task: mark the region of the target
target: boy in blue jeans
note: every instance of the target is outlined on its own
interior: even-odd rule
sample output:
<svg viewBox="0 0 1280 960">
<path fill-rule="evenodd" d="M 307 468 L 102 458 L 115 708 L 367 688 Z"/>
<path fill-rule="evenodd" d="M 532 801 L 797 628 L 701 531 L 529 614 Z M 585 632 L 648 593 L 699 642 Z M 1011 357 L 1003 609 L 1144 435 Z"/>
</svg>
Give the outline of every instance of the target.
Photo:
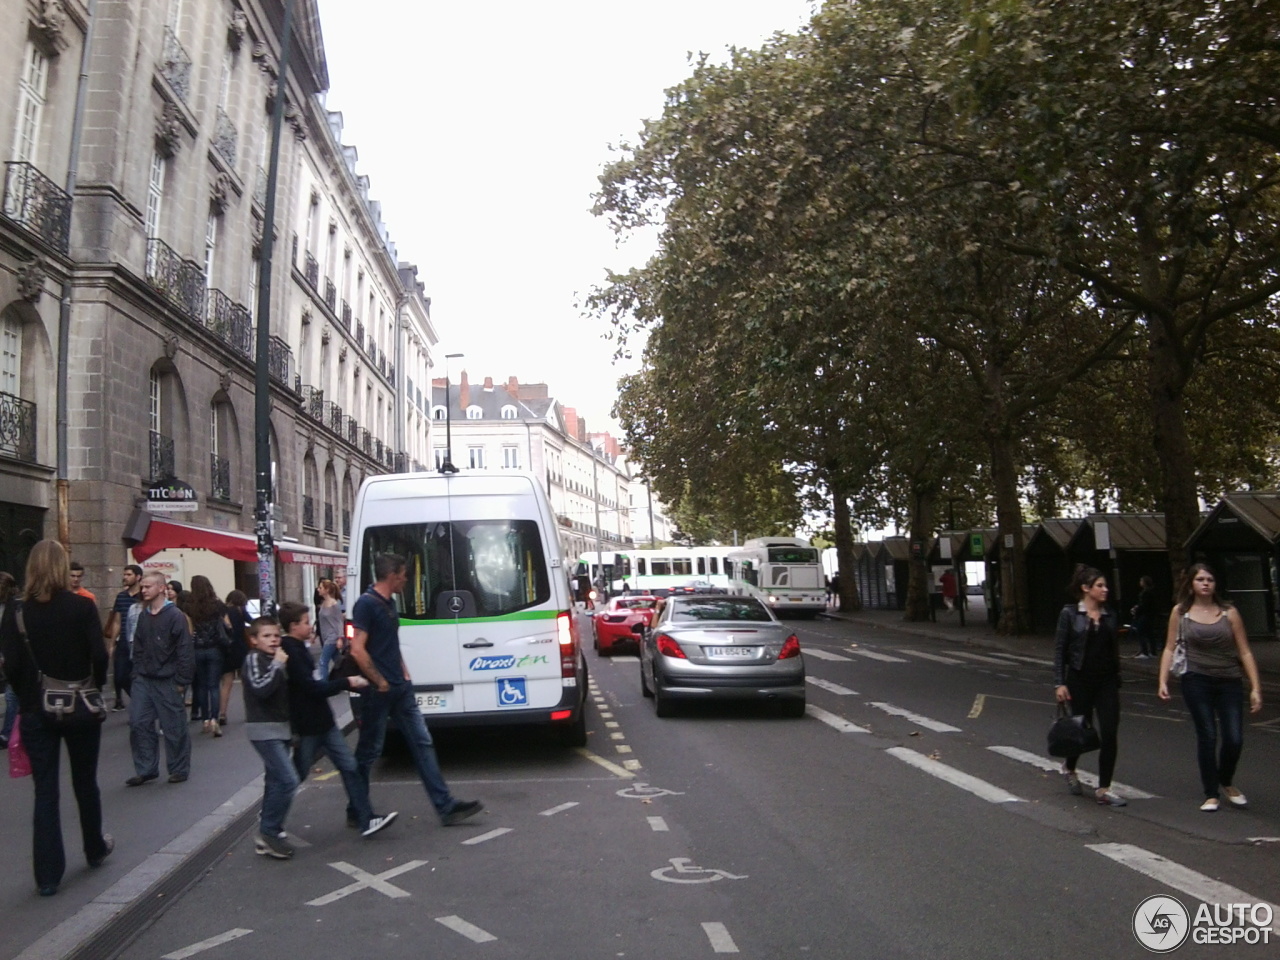
<svg viewBox="0 0 1280 960">
<path fill-rule="evenodd" d="M 285 839 L 284 823 L 300 781 L 290 756 L 291 735 L 286 665 L 289 658 L 281 646 L 281 634 L 279 622 L 271 617 L 257 617 L 249 624 L 250 649 L 242 667 L 247 736 L 263 760 L 265 780 L 259 835 L 255 841 L 255 853 L 277 859 L 290 859 L 295 849 Z"/>
</svg>

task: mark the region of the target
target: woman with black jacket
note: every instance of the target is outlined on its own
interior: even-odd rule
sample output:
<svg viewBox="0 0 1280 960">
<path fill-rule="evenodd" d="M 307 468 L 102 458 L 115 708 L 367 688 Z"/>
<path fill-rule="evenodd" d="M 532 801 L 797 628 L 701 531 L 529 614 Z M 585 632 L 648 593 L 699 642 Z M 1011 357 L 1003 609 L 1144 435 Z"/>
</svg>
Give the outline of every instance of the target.
<svg viewBox="0 0 1280 960">
<path fill-rule="evenodd" d="M 33 547 L 27 561 L 23 601 L 7 603 L 0 627 L 0 644 L 9 678 L 19 698 L 21 738 L 31 762 L 35 795 L 33 823 L 33 863 L 37 889 L 41 896 L 56 895 L 66 867 L 60 818 L 60 744 L 65 741 L 71 769 L 71 780 L 78 807 L 84 855 L 90 867 L 99 867 L 114 848 L 113 838 L 102 833 L 101 800 L 96 778 L 102 725 L 94 720 L 72 725 L 57 724 L 47 719 L 42 706 L 40 675 L 76 683 L 90 678 L 100 690 L 105 683 L 108 660 L 96 606 L 92 601 L 69 591 L 70 571 L 67 555 L 59 542 L 45 539 Z M 21 609 L 25 639 L 18 625 L 17 612 Z"/>
<path fill-rule="evenodd" d="M 1098 803 L 1119 807 L 1127 805 L 1125 800 L 1110 789 L 1118 750 L 1120 668 L 1117 619 L 1115 613 L 1104 606 L 1108 593 L 1107 581 L 1096 568 L 1080 567 L 1073 578 L 1070 591 L 1078 602 L 1066 604 L 1060 614 L 1055 639 L 1054 675 L 1056 700 L 1069 703 L 1072 716 L 1083 716 L 1086 723 L 1094 723 L 1100 740 L 1099 783 L 1095 796 Z M 1076 770 L 1076 757 L 1064 761 L 1063 771 L 1071 794 L 1080 795 L 1082 790 Z"/>
</svg>

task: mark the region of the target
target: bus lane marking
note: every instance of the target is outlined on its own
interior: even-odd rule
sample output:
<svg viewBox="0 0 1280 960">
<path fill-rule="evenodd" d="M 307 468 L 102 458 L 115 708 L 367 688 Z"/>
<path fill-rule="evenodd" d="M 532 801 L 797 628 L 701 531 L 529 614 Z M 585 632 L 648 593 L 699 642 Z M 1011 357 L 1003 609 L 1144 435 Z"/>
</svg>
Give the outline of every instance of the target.
<svg viewBox="0 0 1280 960">
<path fill-rule="evenodd" d="M 354 878 L 356 882 L 323 896 L 307 902 L 309 906 L 324 906 L 364 889 L 372 889 L 390 898 L 402 898 L 409 897 L 410 893 L 386 881 L 426 864 L 426 860 L 413 860 L 375 875 L 367 872 L 351 864 L 341 861 L 328 863 L 331 867 Z"/>
<path fill-rule="evenodd" d="M 164 955 L 160 960 L 185 960 L 213 948 L 235 940 L 252 933 L 252 930 L 243 928 L 235 928 L 223 933 Z"/>
<path fill-rule="evenodd" d="M 580 755 L 608 771 L 620 779 L 634 779 L 635 774 L 629 770 L 593 753 L 585 748 L 576 748 L 576 752 Z"/>
<path fill-rule="evenodd" d="M 717 922 L 703 922 L 701 925 L 708 938 L 715 953 L 739 953 L 739 950 L 724 924 Z"/>
<path fill-rule="evenodd" d="M 436 922 L 476 943 L 482 943 L 495 941 L 497 937 L 455 915 L 434 918 Z"/>
<path fill-rule="evenodd" d="M 646 818 L 653 832 L 669 832 L 669 829 L 663 817 L 657 816 L 651 816 Z"/>
</svg>

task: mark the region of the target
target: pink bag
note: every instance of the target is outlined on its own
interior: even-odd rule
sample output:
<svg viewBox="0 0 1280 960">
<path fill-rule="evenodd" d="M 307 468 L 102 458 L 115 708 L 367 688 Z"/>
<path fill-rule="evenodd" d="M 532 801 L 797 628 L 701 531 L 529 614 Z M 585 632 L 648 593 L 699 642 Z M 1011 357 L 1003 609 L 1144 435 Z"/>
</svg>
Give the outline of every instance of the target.
<svg viewBox="0 0 1280 960">
<path fill-rule="evenodd" d="M 29 757 L 21 740 L 19 722 L 14 725 L 8 745 L 9 763 L 9 774 L 11 778 L 18 778 L 30 776 L 32 771 Z"/>
</svg>

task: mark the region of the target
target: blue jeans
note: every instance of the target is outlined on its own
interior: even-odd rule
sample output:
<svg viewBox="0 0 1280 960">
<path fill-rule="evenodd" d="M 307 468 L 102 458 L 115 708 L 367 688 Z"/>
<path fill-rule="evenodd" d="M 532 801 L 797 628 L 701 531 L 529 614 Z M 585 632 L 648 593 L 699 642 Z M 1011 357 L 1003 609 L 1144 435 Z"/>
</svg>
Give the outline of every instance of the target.
<svg viewBox="0 0 1280 960">
<path fill-rule="evenodd" d="M 442 817 L 453 809 L 457 802 L 452 796 L 440 770 L 432 739 L 415 699 L 410 683 L 393 683 L 387 693 L 381 693 L 371 686 L 361 692 L 361 727 L 355 755 L 360 776 L 367 792 L 371 768 L 382 752 L 388 718 L 394 718 L 411 752 L 421 780 L 436 811 Z"/>
<path fill-rule="evenodd" d="M 220 684 L 223 671 L 223 657 L 221 651 L 216 647 L 197 649 L 195 653 L 195 669 L 192 687 L 192 719 L 215 720 L 219 717 L 220 701 Z"/>
<path fill-rule="evenodd" d="M 70 765 L 71 781 L 78 808 L 83 850 L 87 859 L 94 860 L 106 855 L 106 847 L 102 832 L 102 812 L 100 794 L 96 778 L 102 726 L 96 723 L 85 727 L 61 728 L 50 725 L 39 712 L 21 716 L 22 742 L 30 758 L 35 794 L 33 821 L 33 865 L 37 887 L 55 886 L 61 882 L 66 865 L 60 816 L 60 743 L 65 741 Z"/>
<path fill-rule="evenodd" d="M 317 676 L 319 680 L 324 680 L 328 679 L 332 662 L 336 656 L 338 644 L 337 640 L 323 643 L 319 664 L 317 670 Z"/>
<path fill-rule="evenodd" d="M 361 829 L 366 828 L 374 815 L 370 800 L 367 780 L 361 777 L 355 758 L 340 729 L 335 726 L 325 734 L 300 736 L 294 756 L 295 767 L 300 781 L 305 780 L 312 764 L 322 751 L 326 754 L 340 774 L 348 797 L 347 816 L 359 823 Z"/>
<path fill-rule="evenodd" d="M 1181 678 L 1181 687 L 1185 703 L 1192 717 L 1197 737 L 1197 756 L 1204 794 L 1208 798 L 1218 798 L 1220 787 L 1231 786 L 1242 750 L 1244 697 L 1242 680 L 1218 678 L 1189 671 Z M 1221 738 L 1220 751 L 1218 747 L 1219 734 Z"/>
<path fill-rule="evenodd" d="M 130 743 L 136 774 L 145 777 L 158 777 L 159 767 L 157 721 L 164 736 L 168 771 L 170 775 L 190 775 L 191 744 L 182 692 L 173 679 L 155 680 L 135 675 L 131 686 L 130 712 Z"/>
<path fill-rule="evenodd" d="M 263 834 L 274 837 L 284 832 L 284 822 L 300 782 L 299 777 L 290 755 L 290 741 L 274 739 L 250 741 L 263 760 L 265 777 L 264 792 L 260 818 L 260 829 Z"/>
</svg>

